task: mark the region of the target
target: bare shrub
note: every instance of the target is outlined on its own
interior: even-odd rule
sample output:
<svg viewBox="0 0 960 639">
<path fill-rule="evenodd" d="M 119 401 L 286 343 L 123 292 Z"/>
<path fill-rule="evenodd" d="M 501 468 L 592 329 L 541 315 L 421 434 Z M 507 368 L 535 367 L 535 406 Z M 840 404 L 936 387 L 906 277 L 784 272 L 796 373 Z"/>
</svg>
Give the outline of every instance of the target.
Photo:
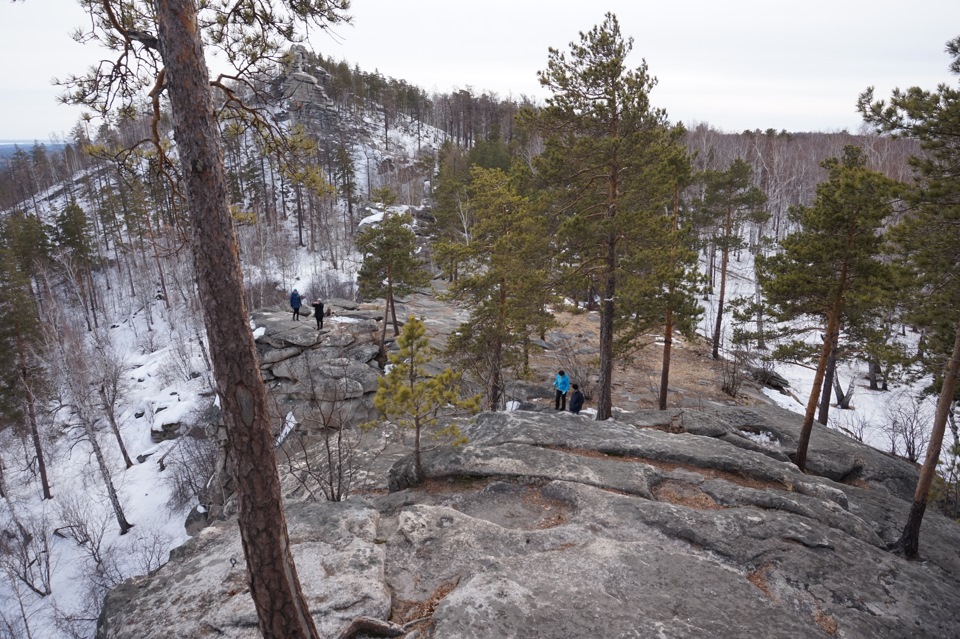
<svg viewBox="0 0 960 639">
<path fill-rule="evenodd" d="M 172 490 L 167 505 L 172 511 L 178 511 L 191 504 L 208 505 L 210 497 L 210 482 L 216 471 L 221 447 L 215 440 L 195 430 L 179 438 L 174 448 L 162 458 L 163 469 L 168 471 L 163 474 L 163 479 Z"/>
<path fill-rule="evenodd" d="M 838 430 L 846 434 L 862 444 L 864 442 L 869 425 L 870 424 L 865 414 L 849 412 L 837 416 Z"/>
<path fill-rule="evenodd" d="M 920 398 L 912 394 L 906 393 L 901 393 L 891 398 L 885 407 L 886 423 L 884 429 L 891 444 L 891 452 L 897 455 L 899 443 L 902 447 L 902 455 L 916 464 L 924 453 L 929 440 L 929 434 L 928 425 L 932 423 L 932 416 L 929 409 Z"/>
<path fill-rule="evenodd" d="M 85 554 L 97 565 L 103 562 L 104 542 L 105 535 L 110 527 L 110 515 L 105 509 L 93 508 L 76 494 L 60 495 L 58 506 L 60 525 L 54 530 L 53 534 L 72 539 L 83 549 Z"/>
<path fill-rule="evenodd" d="M 169 355 L 166 367 L 170 369 L 169 375 L 183 381 L 188 381 L 200 375 L 196 360 L 197 352 L 192 338 L 185 338 L 178 330 L 171 328 L 168 334 L 169 347 L 168 351 Z"/>
<path fill-rule="evenodd" d="M 747 349 L 735 349 L 729 352 L 732 357 L 726 357 L 721 360 L 721 388 L 727 395 L 736 398 L 747 374 L 747 365 L 751 356 Z"/>
<path fill-rule="evenodd" d="M 309 379 L 300 381 L 308 386 L 310 398 L 306 411 L 298 422 L 292 414 L 287 417 L 288 424 L 278 440 L 288 473 L 310 500 L 324 499 L 330 501 L 341 501 L 348 496 L 359 473 L 357 451 L 361 444 L 364 434 L 362 430 L 352 426 L 343 379 L 330 380 L 314 377 L 308 354 L 304 354 Z"/>
<path fill-rule="evenodd" d="M 345 280 L 335 271 L 325 270 L 315 277 L 313 281 L 312 291 L 314 297 L 329 298 L 334 297 L 348 299 L 355 299 L 356 293 L 356 281 L 352 278 Z"/>
<path fill-rule="evenodd" d="M 4 592 L 5 607 L 0 607 L 0 639 L 33 639 L 34 635 L 31 630 L 30 621 L 35 611 L 30 607 L 30 601 L 35 598 L 31 592 L 23 584 L 16 575 L 4 566 L 0 566 L 0 573 L 6 582 Z M 12 614 L 14 608 L 18 614 Z"/>
<path fill-rule="evenodd" d="M 133 556 L 132 566 L 137 574 L 149 574 L 161 567 L 168 560 L 172 544 L 172 540 L 170 536 L 161 530 L 155 529 L 142 529 L 138 529 L 138 535 L 134 541 L 132 550 Z"/>
</svg>

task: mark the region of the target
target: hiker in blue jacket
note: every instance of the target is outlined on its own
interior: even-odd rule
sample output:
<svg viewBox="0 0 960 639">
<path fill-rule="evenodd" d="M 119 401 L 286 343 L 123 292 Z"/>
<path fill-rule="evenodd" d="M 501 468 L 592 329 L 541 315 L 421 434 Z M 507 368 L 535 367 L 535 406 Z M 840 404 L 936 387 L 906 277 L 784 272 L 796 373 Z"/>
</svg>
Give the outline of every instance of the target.
<svg viewBox="0 0 960 639">
<path fill-rule="evenodd" d="M 290 298 L 290 305 L 293 310 L 293 319 L 299 322 L 299 315 L 300 309 L 302 305 L 302 299 L 297 289 L 293 289 Z"/>
<path fill-rule="evenodd" d="M 555 379 L 554 386 L 556 390 L 555 403 L 555 410 L 566 410 L 566 395 L 570 386 L 569 378 L 563 370 L 560 370 Z"/>
</svg>

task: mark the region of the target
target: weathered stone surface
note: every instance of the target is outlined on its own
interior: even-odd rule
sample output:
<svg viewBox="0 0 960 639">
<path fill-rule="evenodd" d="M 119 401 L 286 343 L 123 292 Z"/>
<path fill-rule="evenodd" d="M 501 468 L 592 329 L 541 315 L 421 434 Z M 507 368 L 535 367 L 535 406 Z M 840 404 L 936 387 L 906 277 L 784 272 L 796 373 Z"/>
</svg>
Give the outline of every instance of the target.
<svg viewBox="0 0 960 639">
<path fill-rule="evenodd" d="M 236 520 L 207 527 L 189 542 L 172 553 L 171 561 L 153 575 L 129 580 L 109 593 L 100 618 L 97 637 L 178 638 L 216 636 L 234 639 L 260 639 L 254 607 L 246 584 L 245 565 Z M 390 610 L 390 594 L 383 580 L 385 549 L 376 540 L 377 512 L 361 502 L 288 504 L 286 515 L 293 553 L 304 594 L 321 636 L 332 636 L 354 617 L 361 615 L 386 618 Z"/>
<path fill-rule="evenodd" d="M 344 298 L 330 298 L 324 301 L 326 309 L 332 308 L 348 310 L 355 310 L 359 308 L 358 302 Z"/>
<path fill-rule="evenodd" d="M 928 509 L 920 544 L 924 561 L 908 562 L 884 549 L 899 533 L 909 506 L 900 488 L 917 480 L 916 467 L 815 429 L 809 467 L 838 472 L 833 457 L 860 460 L 855 485 L 800 471 L 786 460 L 799 431 L 799 418 L 779 409 L 722 408 L 698 414 L 679 411 L 623 413 L 605 423 L 554 411 L 484 413 L 462 428 L 470 442 L 455 448 L 434 446 L 428 432 L 424 437 L 424 483 L 414 480 L 411 458 L 398 441 L 365 457 L 364 487 L 375 489 L 390 483 L 395 492 L 370 494 L 341 504 L 289 503 L 288 517 L 300 576 L 322 635 L 329 636 L 355 615 L 432 615 L 430 628 L 408 636 L 446 638 L 666 637 L 684 639 L 798 638 L 815 637 L 940 639 L 960 636 L 960 610 L 952 605 L 960 596 L 960 526 Z M 153 575 L 128 582 L 109 595 L 99 638 L 190 636 L 252 637 L 253 609 L 239 570 L 229 558 L 242 559 L 235 529 L 223 524 L 179 549 L 170 563 Z"/>
<path fill-rule="evenodd" d="M 262 367 L 277 363 L 298 355 L 302 353 L 303 349 L 298 347 L 276 348 L 264 348 L 262 345 L 258 347 L 258 353 Z"/>
<path fill-rule="evenodd" d="M 339 316 L 328 318 L 323 329 L 317 330 L 314 322 L 296 322 L 291 319 L 290 313 L 266 310 L 253 313 L 252 322 L 256 328 L 258 354 L 260 358 L 262 376 L 277 408 L 284 414 L 290 413 L 307 429 L 332 422 L 363 423 L 376 419 L 372 398 L 381 371 L 376 357 L 379 353 L 375 320 L 351 319 Z M 327 307 L 332 310 L 341 308 L 328 302 Z"/>
</svg>

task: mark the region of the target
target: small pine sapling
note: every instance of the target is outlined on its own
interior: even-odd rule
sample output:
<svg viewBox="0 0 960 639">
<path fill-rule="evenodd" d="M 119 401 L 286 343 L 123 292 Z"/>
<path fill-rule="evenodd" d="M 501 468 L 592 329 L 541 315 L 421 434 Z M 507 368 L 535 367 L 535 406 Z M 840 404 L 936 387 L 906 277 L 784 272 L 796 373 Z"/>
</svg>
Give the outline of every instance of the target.
<svg viewBox="0 0 960 639">
<path fill-rule="evenodd" d="M 461 374 L 448 367 L 436 375 L 430 375 L 425 368 L 435 357 L 435 350 L 430 346 L 424 323 L 415 317 L 410 315 L 397 340 L 399 351 L 389 357 L 390 366 L 385 376 L 379 379 L 373 405 L 386 417 L 395 421 L 399 427 L 414 429 L 414 462 L 417 481 L 423 481 L 421 436 L 424 430 L 437 426 L 441 419 L 465 412 L 471 414 L 480 410 L 480 395 L 464 398 L 461 394 Z M 436 437 L 450 437 L 454 446 L 466 442 L 456 424 L 452 422 L 435 432 Z"/>
</svg>

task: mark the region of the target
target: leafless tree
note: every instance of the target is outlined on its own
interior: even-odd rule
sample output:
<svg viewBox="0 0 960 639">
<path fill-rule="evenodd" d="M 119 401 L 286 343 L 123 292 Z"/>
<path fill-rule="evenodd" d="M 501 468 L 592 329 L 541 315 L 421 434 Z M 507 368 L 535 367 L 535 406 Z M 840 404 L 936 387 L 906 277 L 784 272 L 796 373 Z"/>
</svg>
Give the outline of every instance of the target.
<svg viewBox="0 0 960 639">
<path fill-rule="evenodd" d="M 162 478 L 171 485 L 171 496 L 167 506 L 173 509 L 180 509 L 189 504 L 198 504 L 208 508 L 211 497 L 211 483 L 216 473 L 220 449 L 218 442 L 204 434 L 196 435 L 189 433 L 181 437 L 162 463 L 166 470 Z"/>
<path fill-rule="evenodd" d="M 924 405 L 922 399 L 907 393 L 902 393 L 886 404 L 885 409 L 886 424 L 885 429 L 891 442 L 892 452 L 897 453 L 897 443 L 902 444 L 902 453 L 909 461 L 916 463 L 924 452 L 929 441 L 929 431 L 927 427 L 932 417 Z"/>
<path fill-rule="evenodd" d="M 52 560 L 48 529 L 49 523 L 44 515 L 14 518 L 15 528 L 9 535 L 5 534 L 0 541 L 0 569 L 7 573 L 8 581 L 20 583 L 40 598 L 49 596 L 52 592 Z"/>
<path fill-rule="evenodd" d="M 308 372 L 307 379 L 301 381 L 309 390 L 310 399 L 306 402 L 306 411 L 297 423 L 293 414 L 287 416 L 289 433 L 279 445 L 285 460 L 287 474 L 295 481 L 311 500 L 317 500 L 318 494 L 328 501 L 343 501 L 351 491 L 360 473 L 358 454 L 364 435 L 362 430 L 352 425 L 344 386 L 346 366 L 340 379 L 319 379 L 310 363 L 308 354 L 305 368 Z"/>
<path fill-rule="evenodd" d="M 94 365 L 89 370 L 96 374 L 96 379 L 91 380 L 97 388 L 97 395 L 99 399 L 98 407 L 106 419 L 116 440 L 127 468 L 134 466 L 120 432 L 120 418 L 118 410 L 124 398 L 126 390 L 124 373 L 126 368 L 123 358 L 108 344 L 103 340 L 98 340 L 94 355 Z"/>
</svg>

